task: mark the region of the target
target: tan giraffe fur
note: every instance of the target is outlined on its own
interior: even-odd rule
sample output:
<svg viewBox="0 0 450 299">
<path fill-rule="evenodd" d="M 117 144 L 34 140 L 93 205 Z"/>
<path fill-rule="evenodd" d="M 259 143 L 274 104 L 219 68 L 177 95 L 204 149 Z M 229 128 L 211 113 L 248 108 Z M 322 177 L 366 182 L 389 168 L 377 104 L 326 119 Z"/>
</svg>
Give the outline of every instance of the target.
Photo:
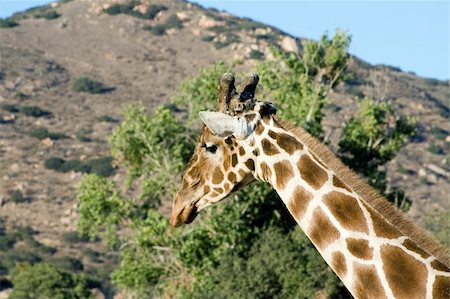
<svg viewBox="0 0 450 299">
<path fill-rule="evenodd" d="M 192 221 L 201 209 L 224 198 L 232 192 L 255 180 L 266 181 L 274 187 L 294 218 L 344 284 L 356 298 L 450 298 L 450 260 L 447 252 L 413 224 L 405 219 L 398 211 L 342 163 L 323 145 L 304 131 L 276 118 L 269 104 L 254 101 L 247 107 L 240 107 L 239 113 L 224 109 L 239 93 L 234 90 L 234 78 L 227 76 L 225 87 L 220 90 L 219 111 L 245 118 L 250 132 L 241 139 L 229 133 L 221 137 L 210 124 L 203 128 L 194 154 L 183 177 L 183 182 L 174 201 L 171 219 L 171 224 L 175 226 Z M 229 102 L 221 105 L 221 99 Z"/>
</svg>

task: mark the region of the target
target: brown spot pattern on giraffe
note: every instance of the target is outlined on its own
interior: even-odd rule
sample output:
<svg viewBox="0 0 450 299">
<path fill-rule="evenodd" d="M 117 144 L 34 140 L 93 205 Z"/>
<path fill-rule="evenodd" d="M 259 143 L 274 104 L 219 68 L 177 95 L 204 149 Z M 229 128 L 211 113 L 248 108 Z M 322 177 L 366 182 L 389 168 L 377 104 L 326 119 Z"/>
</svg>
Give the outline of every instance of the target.
<svg viewBox="0 0 450 299">
<path fill-rule="evenodd" d="M 235 173 L 234 172 L 230 172 L 227 177 L 229 182 L 231 182 L 233 184 L 237 182 L 237 178 Z"/>
<path fill-rule="evenodd" d="M 350 188 L 337 177 L 335 176 L 333 176 L 333 185 L 336 187 L 345 189 L 350 192 L 352 192 Z"/>
<path fill-rule="evenodd" d="M 253 160 L 251 159 L 249 159 L 245 162 L 244 163 L 246 166 L 250 171 L 254 171 L 255 169 L 255 165 Z"/>
<path fill-rule="evenodd" d="M 304 214 L 310 201 L 313 199 L 313 195 L 302 187 L 301 186 L 297 186 L 294 190 L 294 191 L 288 203 L 288 208 L 291 213 L 296 219 L 300 219 Z"/>
<path fill-rule="evenodd" d="M 272 172 L 270 168 L 267 164 L 267 163 L 263 161 L 260 166 L 261 172 L 261 177 L 264 181 L 269 182 L 271 178 Z"/>
<path fill-rule="evenodd" d="M 284 133 L 276 133 L 272 131 L 269 130 L 268 134 L 271 138 L 275 140 L 279 147 L 281 148 L 289 154 L 293 154 L 295 151 L 303 149 L 303 145 L 294 138 L 294 137 Z"/>
<path fill-rule="evenodd" d="M 205 184 L 204 189 L 203 191 L 205 195 L 209 193 L 210 192 L 210 188 L 207 184 L 206 186 Z"/>
<path fill-rule="evenodd" d="M 340 237 L 340 233 L 333 225 L 326 215 L 319 206 L 314 211 L 312 216 L 312 220 L 309 231 L 309 236 L 312 242 L 320 249 L 324 249 L 330 244 Z"/>
<path fill-rule="evenodd" d="M 231 164 L 229 155 L 224 155 L 224 164 L 223 162 L 224 170 L 226 171 L 230 168 L 230 164 Z"/>
<path fill-rule="evenodd" d="M 237 155 L 234 153 L 233 152 L 231 159 L 231 163 L 232 167 L 235 167 L 236 166 L 238 162 Z"/>
<path fill-rule="evenodd" d="M 403 250 L 398 247 L 390 245 L 383 245 L 381 248 L 381 256 L 383 263 L 383 268 L 389 285 L 393 293 L 394 297 L 407 299 L 414 298 L 425 298 L 426 292 L 426 279 L 424 279 L 427 275 L 427 270 L 425 265 Z"/>
<path fill-rule="evenodd" d="M 242 147 L 240 147 L 239 150 L 239 154 L 240 156 L 244 156 L 245 154 L 245 149 Z"/>
<path fill-rule="evenodd" d="M 291 165 L 288 160 L 284 160 L 273 165 L 276 176 L 276 183 L 278 188 L 282 190 L 283 190 L 294 175 L 294 171 Z"/>
<path fill-rule="evenodd" d="M 299 170 L 302 178 L 304 180 L 311 186 L 316 189 L 318 189 L 326 182 L 328 178 L 328 174 L 312 160 L 307 154 L 301 156 L 297 164 Z"/>
<path fill-rule="evenodd" d="M 327 206 L 336 219 L 345 229 L 353 231 L 357 231 L 361 232 L 368 233 L 368 227 L 363 212 L 359 206 L 355 198 L 336 191 L 334 191 L 327 194 L 323 196 L 323 201 Z"/>
<path fill-rule="evenodd" d="M 270 156 L 274 155 L 279 154 L 279 151 L 268 139 L 264 138 L 261 142 L 262 147 L 263 151 L 266 155 Z"/>
<path fill-rule="evenodd" d="M 446 299 L 450 298 L 450 277 L 440 276 L 436 276 L 432 289 L 432 294 L 433 298 L 439 298 Z"/>
<path fill-rule="evenodd" d="M 257 156 L 255 157 L 259 156 L 259 150 L 258 149 L 254 149 L 256 150 L 252 150 L 254 151 L 252 152 L 254 156 Z"/>
<path fill-rule="evenodd" d="M 352 255 L 358 258 L 367 260 L 372 259 L 373 255 L 373 250 L 369 245 L 369 244 L 368 240 L 351 238 L 347 238 L 346 241 L 347 244 L 347 248 Z"/>
<path fill-rule="evenodd" d="M 354 276 L 355 278 L 353 290 L 356 298 L 361 299 L 359 298 L 376 299 L 387 298 L 383 287 L 379 278 L 375 267 L 370 265 L 363 265 L 358 263 L 354 263 Z"/>
<path fill-rule="evenodd" d="M 253 121 L 256 116 L 256 114 L 254 113 L 250 114 L 248 114 L 245 116 L 246 120 L 250 122 Z"/>
<path fill-rule="evenodd" d="M 212 183 L 217 184 L 221 183 L 222 182 L 224 177 L 222 172 L 220 168 L 221 167 L 216 167 L 213 173 L 213 176 Z"/>
<path fill-rule="evenodd" d="M 265 127 L 261 124 L 258 124 L 255 129 L 255 133 L 258 135 L 261 135 L 264 131 Z"/>
<path fill-rule="evenodd" d="M 387 222 L 387 220 L 383 219 L 381 215 L 377 212 L 367 205 L 363 203 L 364 207 L 367 209 L 370 214 L 375 232 L 375 234 L 379 237 L 391 239 L 395 239 L 401 237 L 402 235 L 399 230 L 394 227 L 394 226 Z"/>
<path fill-rule="evenodd" d="M 433 260 L 430 264 L 433 269 L 440 271 L 446 272 L 450 272 L 450 268 L 449 268 L 443 264 L 439 261 L 437 260 Z"/>
<path fill-rule="evenodd" d="M 341 277 L 343 277 L 346 275 L 347 271 L 346 260 L 344 255 L 340 252 L 333 252 L 332 257 L 331 266 L 336 273 Z"/>
<path fill-rule="evenodd" d="M 414 252 L 420 254 L 423 259 L 424 257 L 424 259 L 430 256 L 430 254 L 429 254 L 415 244 L 412 240 L 408 238 L 409 239 L 407 239 L 403 241 L 403 245 L 409 250 Z"/>
</svg>

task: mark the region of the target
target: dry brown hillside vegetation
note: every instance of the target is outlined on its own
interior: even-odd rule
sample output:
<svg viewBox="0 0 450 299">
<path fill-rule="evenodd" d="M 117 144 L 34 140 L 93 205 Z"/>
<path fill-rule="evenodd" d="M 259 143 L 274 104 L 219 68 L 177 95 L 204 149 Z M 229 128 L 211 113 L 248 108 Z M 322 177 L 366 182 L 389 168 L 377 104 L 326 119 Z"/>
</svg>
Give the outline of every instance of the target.
<svg viewBox="0 0 450 299">
<path fill-rule="evenodd" d="M 77 219 L 75 189 L 83 173 L 92 172 L 115 176 L 118 181 L 123 174 L 112 168 L 107 138 L 121 119 L 124 104 L 140 101 L 150 109 L 161 103 L 168 103 L 182 81 L 196 74 L 200 68 L 221 60 L 236 63 L 236 72 L 250 72 L 260 60 L 272 59 L 271 47 L 275 45 L 287 52 L 301 51 L 300 40 L 264 24 L 181 1 L 139 1 L 129 10 L 111 10 L 112 4 L 125 1 L 91 0 L 56 3 L 16 15 L 8 22 L 0 22 L 0 178 L 0 235 L 15 236 L 0 244 L 0 249 L 13 248 L 6 258 L 12 262 L 46 260 L 70 269 L 78 269 L 104 278 L 109 274 L 107 264 L 117 261 L 114 253 L 99 254 L 107 250 L 98 242 L 88 242 L 74 234 Z M 388 166 L 390 184 L 405 190 L 414 203 L 407 215 L 422 226 L 430 225 L 429 218 L 437 211 L 450 210 L 450 94 L 449 81 L 422 78 L 394 67 L 382 65 L 370 65 L 355 57 L 349 68 L 357 76 L 340 84 L 330 97 L 333 103 L 328 109 L 324 121 L 325 132 L 335 149 L 344 121 L 355 114 L 357 99 L 368 96 L 378 101 L 390 101 L 401 115 L 415 116 L 419 133 Z M 0 262 L 0 278 L 9 266 Z"/>
</svg>

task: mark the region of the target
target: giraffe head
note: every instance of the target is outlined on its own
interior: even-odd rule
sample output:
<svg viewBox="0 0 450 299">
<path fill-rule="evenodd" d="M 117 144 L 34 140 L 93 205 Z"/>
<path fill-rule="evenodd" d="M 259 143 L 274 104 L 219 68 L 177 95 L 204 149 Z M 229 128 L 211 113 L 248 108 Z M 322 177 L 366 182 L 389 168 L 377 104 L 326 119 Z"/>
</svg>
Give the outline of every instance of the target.
<svg viewBox="0 0 450 299">
<path fill-rule="evenodd" d="M 236 91 L 235 80 L 232 74 L 226 73 L 220 78 L 218 101 L 216 112 L 200 112 L 200 117 L 204 124 L 193 155 L 184 173 L 181 185 L 173 201 L 170 223 L 174 226 L 192 222 L 200 210 L 223 199 L 233 192 L 254 181 L 256 177 L 254 160 L 255 156 L 253 141 L 253 134 L 263 117 L 275 113 L 275 107 L 270 103 L 256 101 L 254 97 L 255 89 L 259 79 L 256 74 L 249 74 Z"/>
</svg>

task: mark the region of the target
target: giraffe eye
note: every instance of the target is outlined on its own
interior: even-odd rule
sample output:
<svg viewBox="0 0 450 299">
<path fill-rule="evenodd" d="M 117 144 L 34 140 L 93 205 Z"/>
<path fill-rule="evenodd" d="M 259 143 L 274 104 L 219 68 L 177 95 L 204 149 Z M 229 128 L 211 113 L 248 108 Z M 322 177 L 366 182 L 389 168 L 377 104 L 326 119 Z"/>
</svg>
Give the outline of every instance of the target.
<svg viewBox="0 0 450 299">
<path fill-rule="evenodd" d="M 217 150 L 217 145 L 208 143 L 207 142 L 204 146 L 206 151 L 214 154 Z"/>
</svg>

